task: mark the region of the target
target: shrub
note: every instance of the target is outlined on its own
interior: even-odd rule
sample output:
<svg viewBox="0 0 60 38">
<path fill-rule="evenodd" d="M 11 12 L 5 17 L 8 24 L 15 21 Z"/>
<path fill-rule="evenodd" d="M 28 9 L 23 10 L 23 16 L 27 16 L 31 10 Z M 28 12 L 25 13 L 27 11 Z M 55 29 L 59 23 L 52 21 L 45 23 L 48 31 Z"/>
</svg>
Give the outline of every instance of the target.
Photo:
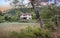
<svg viewBox="0 0 60 38">
<path fill-rule="evenodd" d="M 25 29 L 24 29 L 19 32 L 14 32 L 16 31 L 11 32 L 11 34 L 7 36 L 4 36 L 4 38 L 52 38 L 52 34 L 49 30 L 38 28 L 40 27 L 31 28 L 33 27 L 29 27 Z"/>
<path fill-rule="evenodd" d="M 50 31 L 44 29 L 36 28 L 32 28 L 31 27 L 27 28 L 27 29 L 22 31 L 20 34 L 21 36 L 19 37 L 24 38 L 52 38 L 51 33 Z"/>
<path fill-rule="evenodd" d="M 50 23 L 46 23 L 45 26 L 45 28 L 51 30 L 49 31 L 53 31 L 56 30 L 56 26 L 49 22 Z"/>
<path fill-rule="evenodd" d="M 18 33 L 14 31 L 12 32 L 11 33 L 10 38 L 19 38 L 19 33 Z"/>
<path fill-rule="evenodd" d="M 0 16 L 0 23 L 2 23 L 6 20 L 4 20 L 4 16 Z"/>
</svg>

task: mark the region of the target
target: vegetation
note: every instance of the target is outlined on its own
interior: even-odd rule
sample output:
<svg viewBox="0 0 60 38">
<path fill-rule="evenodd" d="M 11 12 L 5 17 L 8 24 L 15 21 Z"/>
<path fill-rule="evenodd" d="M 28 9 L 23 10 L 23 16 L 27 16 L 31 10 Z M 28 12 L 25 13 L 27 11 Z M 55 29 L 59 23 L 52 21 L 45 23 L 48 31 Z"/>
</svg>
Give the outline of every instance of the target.
<svg viewBox="0 0 60 38">
<path fill-rule="evenodd" d="M 10 35 L 7 35 L 7 36 L 4 35 L 4 36 L 0 36 L 4 38 L 54 38 L 54 36 L 53 36 L 53 32 L 55 32 L 57 30 L 57 28 L 60 28 L 60 7 L 55 6 L 55 5 L 53 6 L 53 5 L 49 5 L 50 6 L 42 7 L 42 8 L 39 8 L 35 6 L 35 2 L 36 0 L 30 0 L 32 6 L 32 8 L 22 8 L 24 6 L 23 4 L 21 8 L 15 8 L 8 11 L 7 13 L 4 14 L 0 11 L 0 23 L 3 23 L 3 22 L 21 22 L 22 23 L 21 21 L 20 16 L 21 13 L 31 13 L 32 14 L 32 20 L 29 21 L 27 20 L 27 21 L 23 21 L 24 23 L 27 23 L 27 22 L 30 23 L 31 22 L 32 23 L 33 22 L 34 23 L 34 22 L 39 22 L 40 23 L 40 27 L 39 26 L 38 27 L 37 26 L 36 27 L 34 26 L 34 27 L 31 27 L 30 26 L 29 27 L 25 29 L 25 28 L 22 30 L 21 31 L 17 32 L 16 31 L 12 31 L 10 32 Z M 14 4 L 15 7 L 17 7 L 17 3 L 19 2 L 18 0 L 14 0 L 12 3 Z M 36 2 L 38 4 L 40 3 L 38 1 Z M 18 6 L 20 6 L 19 4 Z M 36 9 L 39 9 L 39 10 Z M 34 12 L 36 12 L 34 13 Z M 33 22 L 33 21 L 35 21 Z M 23 2 L 23 1 L 22 1 Z M 38 5 L 37 5 L 38 6 Z M 40 9 L 41 9 L 41 10 Z M 40 10 L 40 11 L 39 10 Z M 38 20 L 38 21 L 37 21 Z M 24 24 L 25 25 L 25 24 Z M 37 24 L 38 25 L 38 24 Z M 22 25 L 21 25 L 22 26 Z M 44 25 L 44 26 L 43 26 Z M 41 28 L 40 28 L 41 27 Z"/>
<path fill-rule="evenodd" d="M 49 28 L 52 25 L 55 28 L 55 26 L 58 26 L 59 27 L 59 25 L 60 25 L 59 22 L 60 22 L 59 18 L 60 19 L 60 16 L 58 16 L 58 20 L 57 18 L 56 15 L 60 15 L 60 7 L 56 7 L 56 6 L 51 8 L 51 6 L 44 7 L 41 9 L 40 15 L 41 15 L 42 19 L 44 21 L 44 23 L 46 26 L 49 25 L 49 27 L 46 28 Z M 30 8 L 22 8 L 21 9 L 19 8 L 19 9 L 17 9 L 15 8 L 15 9 L 11 9 L 10 11 L 3 15 L 3 13 L 0 14 L 0 23 L 3 23 L 3 22 L 22 22 L 20 21 L 20 15 L 21 13 L 25 13 L 28 12 L 28 13 L 31 13 L 33 17 L 32 19 L 30 22 L 37 22 L 36 16 L 34 12 L 33 9 L 30 9 Z M 57 22 L 57 21 L 59 21 Z M 51 28 L 53 28 L 51 27 Z M 23 11 L 24 10 L 24 11 Z M 31 10 L 32 10 L 32 11 Z M 58 24 L 57 23 L 58 23 Z"/>
<path fill-rule="evenodd" d="M 33 28 L 33 27 L 28 26 L 27 28 L 20 31 L 20 32 L 13 31 L 8 35 L 2 37 L 4 38 L 52 38 L 52 33 L 48 30 L 42 29 L 38 27 Z"/>
</svg>

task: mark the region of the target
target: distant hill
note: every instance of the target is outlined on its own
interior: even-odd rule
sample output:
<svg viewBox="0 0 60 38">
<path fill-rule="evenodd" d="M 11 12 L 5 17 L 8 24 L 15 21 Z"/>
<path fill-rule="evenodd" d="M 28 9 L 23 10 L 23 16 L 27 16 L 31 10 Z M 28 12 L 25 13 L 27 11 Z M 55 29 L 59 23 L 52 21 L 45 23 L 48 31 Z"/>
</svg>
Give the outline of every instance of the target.
<svg viewBox="0 0 60 38">
<path fill-rule="evenodd" d="M 11 9 L 11 7 L 9 6 L 0 6 L 0 10 L 3 12 L 9 9 Z"/>
<path fill-rule="evenodd" d="M 16 9 L 15 8 L 11 9 L 7 12 L 4 14 L 12 15 L 16 15 L 16 13 L 20 13 L 18 14 L 23 13 L 33 13 L 34 15 L 34 10 L 31 8 L 20 8 Z M 40 7 L 39 10 L 41 10 Z"/>
<path fill-rule="evenodd" d="M 7 12 L 5 13 L 9 15 L 9 14 L 12 15 L 16 15 L 16 13 L 32 13 L 34 11 L 30 8 L 19 8 L 17 9 L 11 9 Z"/>
</svg>

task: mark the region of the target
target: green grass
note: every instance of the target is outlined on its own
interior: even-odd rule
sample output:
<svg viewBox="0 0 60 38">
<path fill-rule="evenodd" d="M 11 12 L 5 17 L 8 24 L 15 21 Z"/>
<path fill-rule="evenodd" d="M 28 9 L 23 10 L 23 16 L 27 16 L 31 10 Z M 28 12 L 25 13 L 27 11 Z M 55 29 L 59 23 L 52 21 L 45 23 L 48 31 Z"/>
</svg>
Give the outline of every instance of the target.
<svg viewBox="0 0 60 38">
<path fill-rule="evenodd" d="M 39 26 L 39 24 L 37 23 L 18 23 L 14 22 L 16 23 L 0 23 L 0 31 L 10 32 L 11 31 L 17 31 L 17 32 L 21 30 L 26 28 L 26 27 L 30 26 L 34 27 L 35 26 Z"/>
<path fill-rule="evenodd" d="M 0 26 L 13 26 L 11 25 L 16 26 L 31 26 L 34 25 L 32 26 L 36 25 L 40 25 L 37 23 L 19 23 L 13 22 L 15 23 L 0 23 Z"/>
<path fill-rule="evenodd" d="M 35 26 L 39 26 L 39 24 L 37 23 L 18 23 L 14 22 L 16 23 L 0 23 L 0 35 L 5 36 L 6 34 L 6 36 L 11 34 L 12 30 L 13 31 L 19 32 L 29 26 L 34 27 Z"/>
</svg>

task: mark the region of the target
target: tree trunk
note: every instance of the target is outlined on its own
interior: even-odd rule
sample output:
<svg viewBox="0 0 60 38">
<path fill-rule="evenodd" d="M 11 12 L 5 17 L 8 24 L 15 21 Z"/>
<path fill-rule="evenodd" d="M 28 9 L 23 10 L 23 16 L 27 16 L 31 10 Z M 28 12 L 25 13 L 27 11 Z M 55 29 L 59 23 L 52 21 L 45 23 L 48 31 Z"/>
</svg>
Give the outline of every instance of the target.
<svg viewBox="0 0 60 38">
<path fill-rule="evenodd" d="M 44 26 L 44 24 L 39 13 L 39 10 L 35 9 L 38 7 L 35 6 L 33 1 L 31 1 L 31 4 L 34 10 L 39 23 L 40 23 L 40 27 L 43 28 Z"/>
</svg>

